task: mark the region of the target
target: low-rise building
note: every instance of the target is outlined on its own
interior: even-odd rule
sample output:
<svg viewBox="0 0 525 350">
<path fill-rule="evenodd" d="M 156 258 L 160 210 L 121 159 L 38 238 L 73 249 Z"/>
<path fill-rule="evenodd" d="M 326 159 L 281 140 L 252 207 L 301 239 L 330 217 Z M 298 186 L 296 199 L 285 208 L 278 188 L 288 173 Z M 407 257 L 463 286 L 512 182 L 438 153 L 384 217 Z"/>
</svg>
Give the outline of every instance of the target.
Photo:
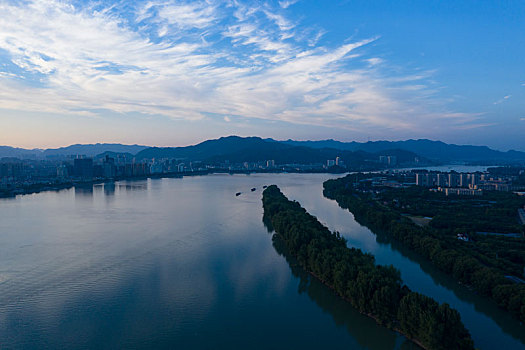
<svg viewBox="0 0 525 350">
<path fill-rule="evenodd" d="M 465 195 L 476 196 L 480 196 L 484 193 L 481 189 L 477 189 L 457 188 L 451 188 L 449 187 L 445 188 L 439 187 L 436 191 L 443 192 L 444 192 L 446 196 L 453 195 Z"/>
</svg>

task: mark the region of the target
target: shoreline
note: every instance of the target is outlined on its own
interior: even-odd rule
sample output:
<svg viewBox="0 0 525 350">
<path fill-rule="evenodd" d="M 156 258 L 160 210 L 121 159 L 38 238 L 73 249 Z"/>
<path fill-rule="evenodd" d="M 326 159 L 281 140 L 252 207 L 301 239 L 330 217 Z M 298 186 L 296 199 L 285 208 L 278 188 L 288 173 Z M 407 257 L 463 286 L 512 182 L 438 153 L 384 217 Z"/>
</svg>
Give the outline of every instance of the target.
<svg viewBox="0 0 525 350">
<path fill-rule="evenodd" d="M 347 169 L 344 171 L 318 171 L 306 171 L 290 169 L 285 171 L 277 169 L 259 170 L 236 170 L 230 171 L 225 169 L 221 170 L 206 170 L 187 172 L 178 172 L 132 176 L 126 176 L 111 178 L 99 178 L 85 181 L 79 180 L 71 180 L 60 183 L 34 184 L 27 187 L 21 187 L 9 190 L 5 189 L 0 191 L 0 199 L 6 199 L 15 198 L 19 195 L 27 195 L 50 191 L 58 191 L 75 187 L 76 186 L 85 186 L 129 180 L 161 179 L 162 178 L 181 178 L 187 176 L 199 176 L 215 174 L 257 174 L 261 173 L 266 174 L 284 174 L 288 173 L 307 174 L 338 174 L 342 175 L 355 172 L 378 172 L 390 170 L 407 171 L 421 169 L 428 169 L 429 167 L 462 166 L 484 166 L 489 167 L 498 165 L 459 164 L 435 164 L 426 166 L 410 167 L 403 166 L 391 168 L 377 169 Z"/>
<path fill-rule="evenodd" d="M 498 300 L 494 291 L 496 288 L 508 290 L 517 295 L 523 290 L 523 285 L 510 282 L 503 278 L 507 272 L 497 269 L 493 266 L 488 266 L 477 260 L 478 271 L 486 271 L 490 272 L 495 271 L 498 280 L 493 283 L 488 292 L 484 292 L 480 287 L 473 282 L 466 281 L 454 275 L 453 267 L 447 270 L 445 265 L 440 265 L 439 261 L 413 243 L 411 239 L 405 238 L 411 236 L 406 236 L 391 234 L 396 231 L 390 227 L 394 221 L 386 220 L 379 220 L 373 221 L 367 216 L 369 212 L 379 215 L 384 215 L 386 211 L 373 207 L 362 198 L 355 195 L 348 195 L 337 193 L 338 189 L 330 188 L 325 187 L 326 181 L 323 185 L 323 194 L 325 198 L 335 201 L 339 207 L 351 213 L 354 217 L 355 221 L 369 229 L 375 236 L 383 235 L 396 242 L 409 251 L 417 255 L 442 273 L 446 275 L 459 285 L 463 286 L 467 289 L 476 294 L 491 301 L 501 310 L 517 321 L 523 324 L 523 317 L 520 313 L 520 309 L 514 311 L 508 306 L 510 297 Z M 456 251 L 463 256 L 471 257 L 476 255 L 466 255 L 455 246 L 445 245 L 448 243 L 433 236 L 431 239 L 438 241 L 441 252 L 446 251 Z M 425 234 L 422 227 L 412 223 L 415 229 L 412 232 L 405 228 L 402 233 L 413 232 L 411 237 L 415 237 L 418 239 L 429 239 L 430 236 Z M 396 223 L 400 225 L 402 224 L 396 218 Z M 345 178 L 340 178 L 335 181 L 339 181 Z M 366 212 L 362 211 L 366 206 Z M 401 215 L 396 212 L 395 215 Z M 508 304 L 501 304 L 504 302 Z"/>
<path fill-rule="evenodd" d="M 348 303 L 358 312 L 362 315 L 366 316 L 374 320 L 378 326 L 384 327 L 393 331 L 401 335 L 415 344 L 425 350 L 432 350 L 426 347 L 418 340 L 409 336 L 401 331 L 398 327 L 389 327 L 381 324 L 377 317 L 370 313 L 362 312 L 353 306 L 352 305 L 352 301 L 348 298 L 344 296 L 337 292 L 333 285 L 328 283 L 311 271 L 307 270 L 297 262 L 295 266 L 300 268 L 304 271 L 327 287 L 333 292 L 341 299 Z M 277 236 L 282 240 L 284 240 L 281 234 L 274 231 Z"/>
<path fill-rule="evenodd" d="M 473 349 L 474 345 L 470 334 L 462 322 L 459 312 L 445 303 L 440 303 L 428 296 L 413 291 L 402 282 L 399 270 L 392 266 L 377 265 L 374 256 L 359 249 L 347 246 L 347 241 L 337 232 L 332 232 L 315 217 L 308 213 L 298 202 L 289 200 L 276 185 L 271 185 L 263 193 L 263 203 L 264 215 L 276 234 L 275 238 L 283 243 L 284 249 L 276 248 L 278 252 L 285 257 L 290 267 L 297 264 L 306 272 L 334 292 L 341 299 L 348 303 L 358 312 L 375 320 L 377 324 L 400 334 L 413 343 L 426 350 L 437 348 Z M 449 328 L 456 332 L 447 339 L 443 339 L 444 333 Z M 430 329 L 430 325 L 440 330 L 435 332 Z"/>
<path fill-rule="evenodd" d="M 0 199 L 10 199 L 15 198 L 20 195 L 21 196 L 29 195 L 44 192 L 55 192 L 72 188 L 77 186 L 81 187 L 90 186 L 106 183 L 114 183 L 120 181 L 171 178 L 182 178 L 188 176 L 201 176 L 217 174 L 231 174 L 229 175 L 242 174 L 248 175 L 253 174 L 284 174 L 288 173 L 311 174 L 346 174 L 351 171 L 345 172 L 297 171 L 226 171 L 211 171 L 198 171 L 179 173 L 173 173 L 153 174 L 140 176 L 120 177 L 104 179 L 100 178 L 85 181 L 77 180 L 73 180 L 61 183 L 56 183 L 36 184 L 11 190 L 0 190 Z"/>
</svg>

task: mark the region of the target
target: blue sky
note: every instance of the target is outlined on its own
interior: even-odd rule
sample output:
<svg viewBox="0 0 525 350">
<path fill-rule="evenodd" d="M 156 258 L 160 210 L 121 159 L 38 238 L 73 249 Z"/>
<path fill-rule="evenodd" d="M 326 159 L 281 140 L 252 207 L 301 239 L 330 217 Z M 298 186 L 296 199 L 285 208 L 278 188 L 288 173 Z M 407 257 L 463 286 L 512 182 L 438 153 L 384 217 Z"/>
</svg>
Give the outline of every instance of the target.
<svg viewBox="0 0 525 350">
<path fill-rule="evenodd" d="M 412 138 L 429 138 L 453 143 L 487 145 L 501 150 L 525 148 L 525 1 L 320 1 L 305 0 L 257 1 L 185 1 L 163 0 L 135 1 L 99 0 L 0 0 L 0 144 L 24 147 L 56 147 L 75 143 L 116 142 L 168 146 L 184 145 L 231 134 L 246 136 L 253 135 L 281 139 L 396 140 Z"/>
</svg>

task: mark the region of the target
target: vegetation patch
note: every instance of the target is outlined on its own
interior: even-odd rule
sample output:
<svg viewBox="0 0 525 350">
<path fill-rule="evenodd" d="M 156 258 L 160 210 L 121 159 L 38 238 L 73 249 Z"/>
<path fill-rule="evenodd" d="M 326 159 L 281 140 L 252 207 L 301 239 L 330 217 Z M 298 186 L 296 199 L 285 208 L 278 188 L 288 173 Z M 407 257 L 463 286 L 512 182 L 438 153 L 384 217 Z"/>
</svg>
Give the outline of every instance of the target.
<svg viewBox="0 0 525 350">
<path fill-rule="evenodd" d="M 426 349 L 473 349 L 473 342 L 468 331 L 463 325 L 459 313 L 447 304 L 440 304 L 431 298 L 412 291 L 402 283 L 399 270 L 391 266 L 376 265 L 374 256 L 354 248 L 348 248 L 345 240 L 339 233 L 330 231 L 296 202 L 288 200 L 276 185 L 271 185 L 263 193 L 264 220 L 269 223 L 285 244 L 288 251 L 302 267 L 327 285 L 361 312 L 372 317 L 380 324 L 400 332 Z"/>
<path fill-rule="evenodd" d="M 357 221 L 367 226 L 374 232 L 388 235 L 432 262 L 437 268 L 451 275 L 460 282 L 469 286 L 479 293 L 493 298 L 498 304 L 518 318 L 521 322 L 525 322 L 525 285 L 504 276 L 522 276 L 525 262 L 525 240 L 521 238 L 476 234 L 477 231 L 512 232 L 523 232 L 523 227 L 517 224 L 516 209 L 523 205 L 524 198 L 508 193 L 493 193 L 483 197 L 483 203 L 478 199 L 468 199 L 448 198 L 440 193 L 434 193 L 422 188 L 412 187 L 404 189 L 368 188 L 364 180 L 371 175 L 365 174 L 352 174 L 343 178 L 325 181 L 324 186 L 324 196 L 337 201 L 340 206 L 352 212 Z M 401 214 L 407 212 L 411 215 L 420 215 L 433 216 L 432 220 L 427 226 L 421 227 L 416 225 L 408 218 Z M 460 239 L 465 237 L 469 240 Z"/>
</svg>

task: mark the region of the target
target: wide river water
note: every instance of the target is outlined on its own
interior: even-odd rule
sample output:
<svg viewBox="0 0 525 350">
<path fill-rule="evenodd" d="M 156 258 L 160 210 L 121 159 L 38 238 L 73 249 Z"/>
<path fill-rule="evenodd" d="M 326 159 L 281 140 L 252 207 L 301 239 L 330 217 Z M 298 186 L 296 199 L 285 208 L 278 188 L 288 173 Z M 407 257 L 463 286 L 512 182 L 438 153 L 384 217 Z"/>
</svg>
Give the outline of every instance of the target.
<svg viewBox="0 0 525 350">
<path fill-rule="evenodd" d="M 324 174 L 253 174 L 249 175 L 222 175 L 122 182 L 29 195 L 0 200 L 0 349 L 60 348 L 65 349 L 109 349 L 150 348 L 181 349 L 410 349 L 417 348 L 403 337 L 377 325 L 371 319 L 359 314 L 320 283 L 286 261 L 276 250 L 262 220 L 262 185 L 277 184 L 289 198 L 296 200 L 331 229 L 341 232 L 348 240 L 348 244 L 372 253 L 379 264 L 392 264 L 401 270 L 402 279 L 410 288 L 449 304 L 460 312 L 479 349 L 525 349 L 525 327 L 502 311 L 492 302 L 469 291 L 398 245 L 378 237 L 355 221 L 350 213 L 322 196 L 322 181 L 335 176 Z"/>
</svg>

